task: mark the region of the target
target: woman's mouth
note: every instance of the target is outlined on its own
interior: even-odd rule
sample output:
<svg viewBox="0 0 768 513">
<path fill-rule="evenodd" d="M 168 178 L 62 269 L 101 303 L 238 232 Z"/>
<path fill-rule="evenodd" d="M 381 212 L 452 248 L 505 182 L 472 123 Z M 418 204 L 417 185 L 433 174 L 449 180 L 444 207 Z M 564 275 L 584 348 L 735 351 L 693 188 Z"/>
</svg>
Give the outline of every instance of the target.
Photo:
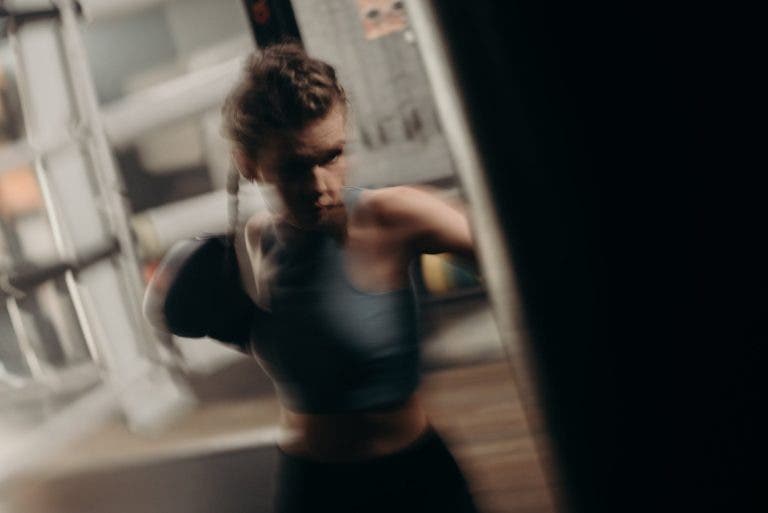
<svg viewBox="0 0 768 513">
<path fill-rule="evenodd" d="M 343 205 L 340 203 L 333 203 L 335 204 L 323 205 L 315 205 L 314 208 L 315 211 L 328 211 L 334 209 L 339 208 Z"/>
</svg>

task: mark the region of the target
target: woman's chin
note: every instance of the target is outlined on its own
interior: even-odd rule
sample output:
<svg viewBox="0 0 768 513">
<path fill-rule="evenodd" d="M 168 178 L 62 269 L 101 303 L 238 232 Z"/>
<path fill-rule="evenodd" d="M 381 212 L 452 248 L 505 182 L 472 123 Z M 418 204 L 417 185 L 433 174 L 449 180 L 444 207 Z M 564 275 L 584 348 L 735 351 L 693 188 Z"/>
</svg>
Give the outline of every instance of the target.
<svg viewBox="0 0 768 513">
<path fill-rule="evenodd" d="M 347 224 L 347 213 L 344 205 L 335 205 L 335 206 L 318 209 L 318 213 L 315 224 L 316 228 L 337 237 L 342 237 L 346 234 Z"/>
<path fill-rule="evenodd" d="M 341 204 L 330 207 L 322 207 L 309 209 L 299 212 L 293 211 L 287 217 L 289 223 L 303 230 L 319 231 L 327 233 L 335 237 L 346 233 L 347 215 L 345 207 Z"/>
</svg>

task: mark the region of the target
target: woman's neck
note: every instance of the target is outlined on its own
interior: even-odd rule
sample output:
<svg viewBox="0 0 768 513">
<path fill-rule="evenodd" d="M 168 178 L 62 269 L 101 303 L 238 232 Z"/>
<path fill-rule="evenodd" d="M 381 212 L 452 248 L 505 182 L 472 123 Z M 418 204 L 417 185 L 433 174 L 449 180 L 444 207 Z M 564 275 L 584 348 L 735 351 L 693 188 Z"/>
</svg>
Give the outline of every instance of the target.
<svg viewBox="0 0 768 513">
<path fill-rule="evenodd" d="M 334 239 L 340 245 L 344 245 L 347 238 L 347 228 L 348 219 L 346 213 L 346 209 L 342 208 L 338 213 L 322 220 L 314 226 L 303 226 L 299 223 L 291 216 L 287 212 L 279 214 L 274 217 L 276 228 L 282 240 L 288 243 L 298 243 L 315 239 L 319 236 L 327 235 Z"/>
</svg>

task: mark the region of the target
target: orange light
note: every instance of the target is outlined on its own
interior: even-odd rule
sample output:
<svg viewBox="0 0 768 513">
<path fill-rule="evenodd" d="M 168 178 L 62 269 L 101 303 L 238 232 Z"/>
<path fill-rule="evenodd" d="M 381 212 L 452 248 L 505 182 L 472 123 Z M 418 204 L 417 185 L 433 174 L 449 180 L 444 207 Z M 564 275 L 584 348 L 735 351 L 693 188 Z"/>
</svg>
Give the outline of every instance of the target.
<svg viewBox="0 0 768 513">
<path fill-rule="evenodd" d="M 39 186 L 32 169 L 28 166 L 22 167 L 0 172 L 0 216 L 8 218 L 39 210 L 43 208 L 43 201 Z"/>
</svg>

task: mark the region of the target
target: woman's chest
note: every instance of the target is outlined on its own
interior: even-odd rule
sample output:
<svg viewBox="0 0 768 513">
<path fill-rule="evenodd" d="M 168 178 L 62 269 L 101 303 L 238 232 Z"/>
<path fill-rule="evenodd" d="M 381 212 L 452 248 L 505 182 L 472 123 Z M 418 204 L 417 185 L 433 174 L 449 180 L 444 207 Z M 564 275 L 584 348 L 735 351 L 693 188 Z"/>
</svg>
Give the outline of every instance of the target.
<svg viewBox="0 0 768 513">
<path fill-rule="evenodd" d="M 267 237 L 261 242 L 259 254 L 253 260 L 254 274 L 256 281 L 272 288 L 310 290 L 327 295 L 346 295 L 350 289 L 366 294 L 378 294 L 406 288 L 408 284 L 408 270 L 409 260 L 407 254 L 392 237 L 372 229 L 350 227 L 346 240 L 339 242 L 330 237 L 321 235 L 313 238 L 281 240 L 279 236 Z"/>
</svg>

